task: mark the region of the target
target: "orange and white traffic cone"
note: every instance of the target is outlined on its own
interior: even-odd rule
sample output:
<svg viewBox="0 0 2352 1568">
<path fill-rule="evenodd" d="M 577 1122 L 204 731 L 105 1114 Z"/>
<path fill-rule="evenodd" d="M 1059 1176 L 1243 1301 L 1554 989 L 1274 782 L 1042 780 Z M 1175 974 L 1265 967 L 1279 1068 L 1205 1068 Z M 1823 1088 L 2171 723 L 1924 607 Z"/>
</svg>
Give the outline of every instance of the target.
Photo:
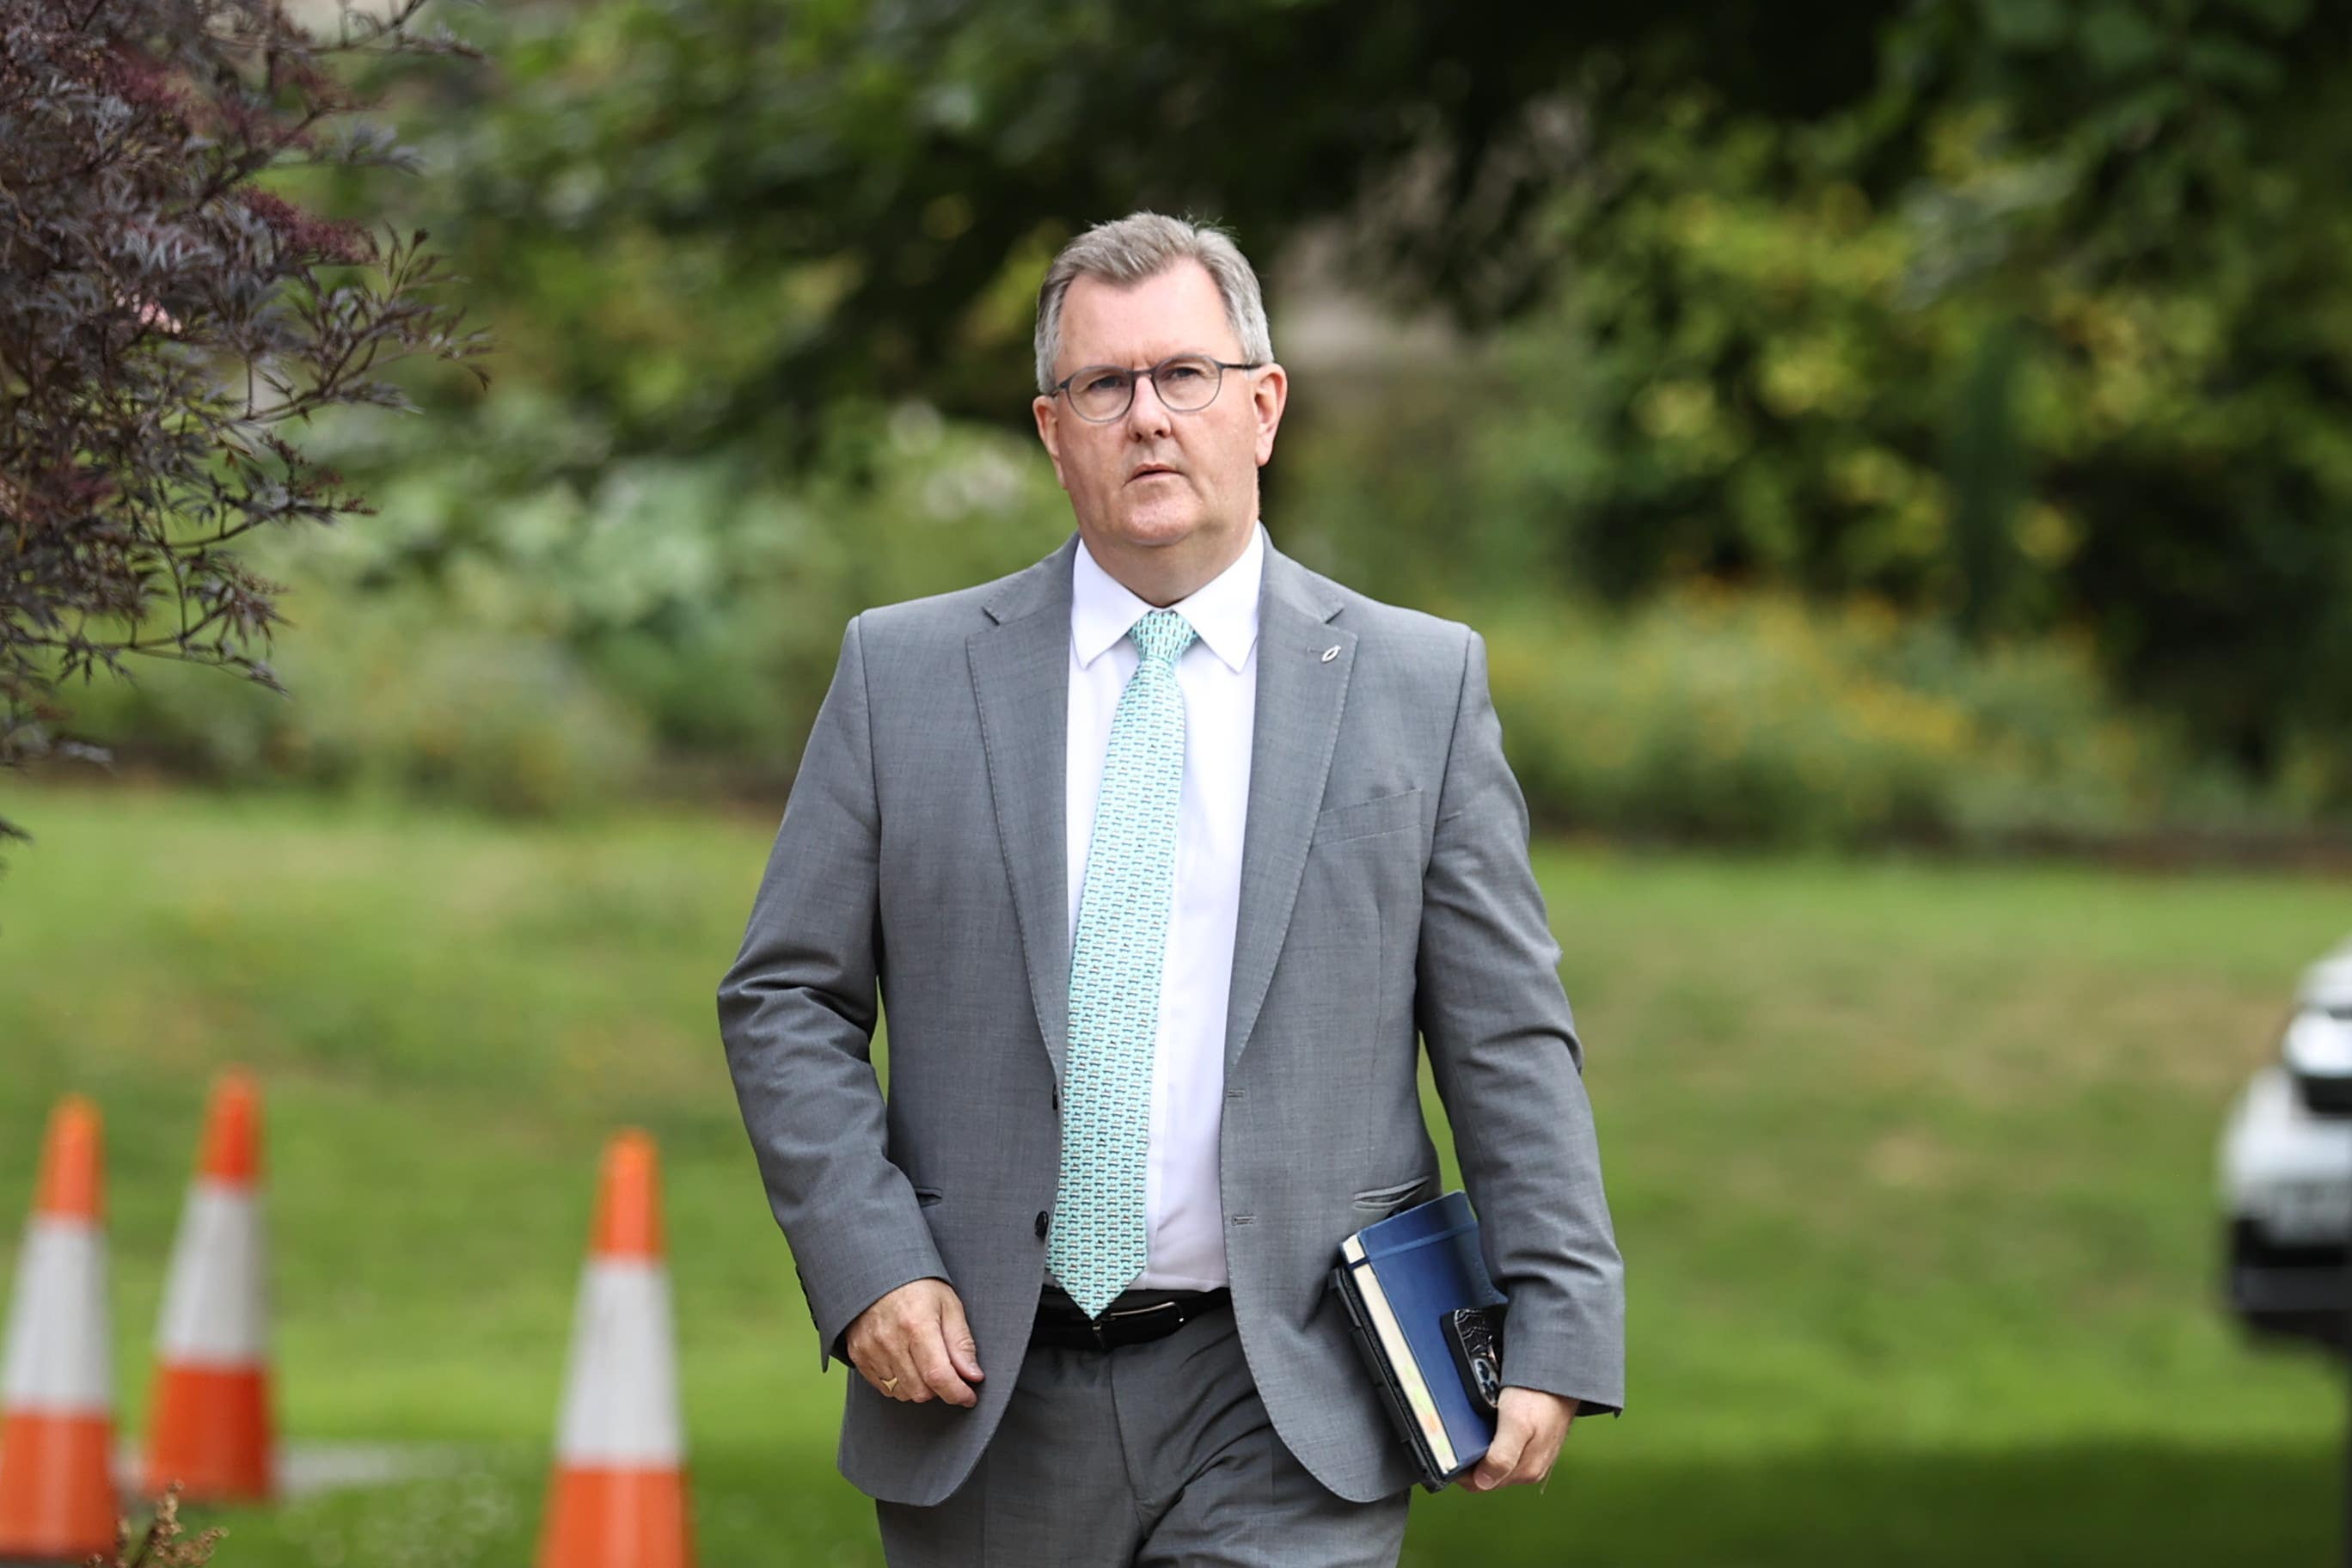
<svg viewBox="0 0 2352 1568">
<path fill-rule="evenodd" d="M 178 1479 L 187 1500 L 253 1502 L 270 1500 L 277 1489 L 267 1343 L 267 1246 L 260 1204 L 260 1096 L 251 1077 L 233 1070 L 215 1084 L 196 1171 L 179 1225 L 159 1324 L 144 1489 L 152 1497 Z"/>
<path fill-rule="evenodd" d="M 605 1149 L 590 1255 L 577 1297 L 553 1479 L 538 1552 L 539 1568 L 691 1568 L 693 1558 L 670 1297 L 663 1248 L 656 1148 L 649 1135 L 631 1129 L 614 1136 Z"/>
<path fill-rule="evenodd" d="M 111 1470 L 113 1389 L 103 1213 L 102 1131 L 99 1110 L 85 1097 L 69 1094 L 54 1110 L 47 1129 L 31 1215 L 20 1255 L 0 1386 L 5 1425 L 0 1428 L 0 1559 L 77 1563 L 93 1552 L 111 1553 L 116 1543 L 117 1500 Z"/>
</svg>

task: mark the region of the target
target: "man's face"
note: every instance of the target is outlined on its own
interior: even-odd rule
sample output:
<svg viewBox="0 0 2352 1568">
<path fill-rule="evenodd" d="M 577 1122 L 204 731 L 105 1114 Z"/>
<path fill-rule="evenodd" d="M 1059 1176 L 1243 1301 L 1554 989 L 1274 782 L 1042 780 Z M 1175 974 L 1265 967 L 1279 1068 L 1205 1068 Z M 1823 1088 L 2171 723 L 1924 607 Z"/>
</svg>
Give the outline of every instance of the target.
<svg viewBox="0 0 2352 1568">
<path fill-rule="evenodd" d="M 1270 457 L 1287 389 L 1280 365 L 1252 372 L 1226 370 L 1213 402 L 1193 412 L 1172 412 L 1161 400 L 1155 382 L 1138 375 L 1127 414 L 1100 425 L 1079 417 L 1064 394 L 1034 400 L 1036 425 L 1089 548 L 1116 550 L 1185 544 L 1212 557 L 1228 554 L 1257 516 L 1257 468 Z M 1057 380 L 1082 367 L 1108 364 L 1136 372 L 1178 353 L 1199 353 L 1234 364 L 1244 359 L 1213 279 L 1202 265 L 1187 259 L 1126 289 L 1088 275 L 1075 279 L 1065 296 L 1054 376 Z"/>
</svg>

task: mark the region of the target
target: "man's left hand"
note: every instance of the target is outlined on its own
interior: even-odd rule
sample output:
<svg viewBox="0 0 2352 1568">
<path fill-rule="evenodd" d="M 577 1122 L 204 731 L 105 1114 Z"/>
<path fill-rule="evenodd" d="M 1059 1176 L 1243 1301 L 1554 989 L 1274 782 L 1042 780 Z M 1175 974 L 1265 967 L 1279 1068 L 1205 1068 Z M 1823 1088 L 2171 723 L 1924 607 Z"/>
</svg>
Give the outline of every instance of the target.
<svg viewBox="0 0 2352 1568">
<path fill-rule="evenodd" d="M 1548 1476 L 1580 1405 L 1579 1399 L 1517 1386 L 1505 1386 L 1498 1401 L 1496 1435 L 1482 1460 L 1463 1483 L 1467 1489 L 1485 1492 L 1509 1484 L 1541 1483 Z"/>
</svg>

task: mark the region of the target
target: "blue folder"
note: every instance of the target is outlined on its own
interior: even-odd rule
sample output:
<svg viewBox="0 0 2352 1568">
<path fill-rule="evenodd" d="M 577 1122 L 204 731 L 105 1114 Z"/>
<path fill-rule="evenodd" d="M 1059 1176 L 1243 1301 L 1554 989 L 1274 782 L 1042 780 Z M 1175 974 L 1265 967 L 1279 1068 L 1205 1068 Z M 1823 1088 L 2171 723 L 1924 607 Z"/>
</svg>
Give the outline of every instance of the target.
<svg viewBox="0 0 2352 1568">
<path fill-rule="evenodd" d="M 1430 1489 L 1434 1492 L 1475 1466 L 1494 1438 L 1495 1424 L 1466 1390 L 1444 1333 L 1444 1316 L 1455 1309 L 1504 1303 L 1486 1268 L 1474 1214 L 1465 1193 L 1457 1189 L 1366 1226 L 1345 1239 L 1331 1283 L 1345 1302 L 1360 1351 Z"/>
</svg>

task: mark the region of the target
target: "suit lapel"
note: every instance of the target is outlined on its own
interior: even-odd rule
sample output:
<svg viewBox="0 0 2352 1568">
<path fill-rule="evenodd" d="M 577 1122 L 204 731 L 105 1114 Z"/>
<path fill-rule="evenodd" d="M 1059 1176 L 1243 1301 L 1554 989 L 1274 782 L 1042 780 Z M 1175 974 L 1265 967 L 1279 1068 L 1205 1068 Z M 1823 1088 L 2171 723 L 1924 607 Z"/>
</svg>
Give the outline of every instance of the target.
<svg viewBox="0 0 2352 1568">
<path fill-rule="evenodd" d="M 1317 576 L 1274 549 L 1268 542 L 1260 594 L 1255 717 L 1235 939 L 1227 1009 L 1224 1067 L 1229 1077 L 1249 1040 L 1290 921 L 1314 823 L 1323 796 L 1353 662 L 1356 633 L 1327 624 L 1340 609 L 1340 602 Z"/>
<path fill-rule="evenodd" d="M 984 607 L 994 624 L 972 634 L 966 643 L 996 822 L 1033 1002 L 1057 1082 L 1066 1068 L 1069 965 L 1066 771 L 1072 564 L 1079 537 L 1075 531 L 1053 554 L 1008 579 Z M 1353 632 L 1328 625 L 1341 601 L 1314 574 L 1272 547 L 1268 541 L 1260 587 L 1255 722 L 1224 1056 L 1229 1074 L 1250 1037 L 1288 925 L 1331 761 L 1357 640 Z"/>
<path fill-rule="evenodd" d="M 967 647 L 996 820 L 1032 999 L 1057 1081 L 1063 1078 L 1066 1051 L 1070 945 L 1067 925 L 1066 781 L 1072 564 L 1079 535 L 1074 531 L 1056 552 L 1010 579 L 984 608 L 998 624 L 971 634 Z"/>
</svg>

